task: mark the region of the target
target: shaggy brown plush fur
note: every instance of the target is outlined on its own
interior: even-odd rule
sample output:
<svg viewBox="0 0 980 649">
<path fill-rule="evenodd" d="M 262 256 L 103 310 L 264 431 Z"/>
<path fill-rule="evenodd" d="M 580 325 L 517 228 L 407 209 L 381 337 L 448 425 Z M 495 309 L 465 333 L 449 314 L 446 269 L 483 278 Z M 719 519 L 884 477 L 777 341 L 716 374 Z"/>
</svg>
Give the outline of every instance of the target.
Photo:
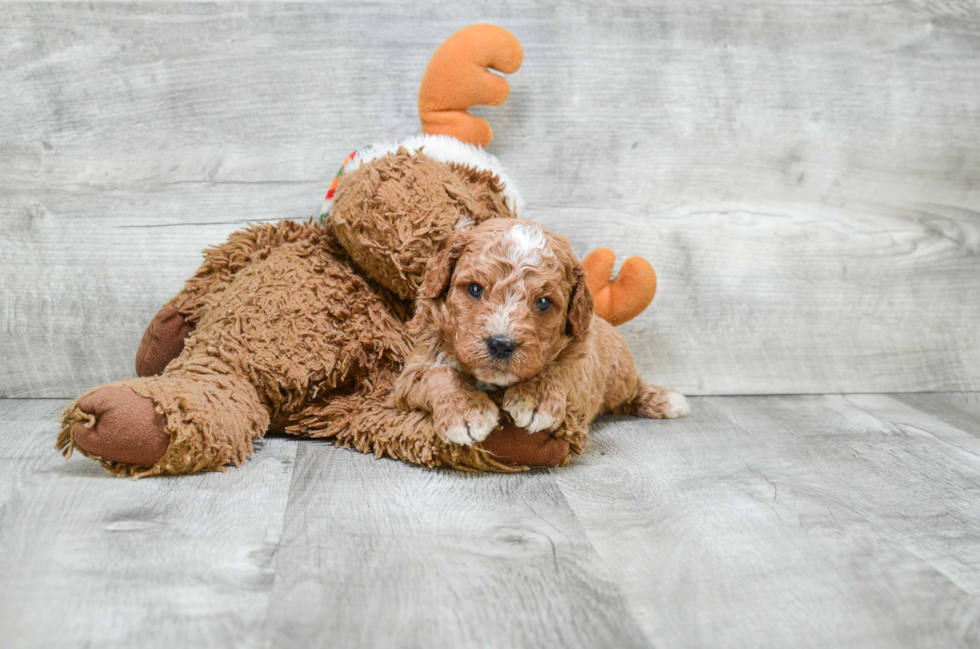
<svg viewBox="0 0 980 649">
<path fill-rule="evenodd" d="M 90 390 L 64 410 L 57 446 L 69 455 L 75 447 L 116 475 L 146 476 L 216 470 L 241 463 L 253 453 L 253 443 L 271 427 L 297 435 L 334 438 L 338 444 L 425 465 L 514 472 L 527 466 L 499 463 L 481 448 L 447 444 L 438 439 L 428 415 L 399 412 L 389 394 L 410 350 L 406 325 L 412 306 L 397 295 L 420 285 L 426 259 L 464 216 L 478 222 L 497 216 L 511 216 L 499 195 L 500 181 L 488 174 L 439 163 L 400 151 L 344 176 L 331 219 L 342 226 L 289 222 L 253 226 L 233 234 L 225 244 L 205 250 L 206 261 L 170 304 L 184 320 L 165 330 L 193 330 L 180 352 L 159 375 L 125 380 Z M 143 430 L 148 437 L 160 434 L 161 425 L 170 441 L 161 457 L 152 463 L 144 461 L 154 447 L 133 439 L 132 430 Z M 391 286 L 387 288 L 366 277 L 362 265 Z M 149 344 L 174 344 L 163 334 L 149 337 Z M 99 402 L 98 414 L 90 405 Z"/>
<path fill-rule="evenodd" d="M 428 262 L 446 239 L 462 224 L 476 225 L 492 217 L 515 217 L 500 194 L 503 188 L 498 178 L 489 172 L 452 164 L 442 164 L 422 155 L 411 155 L 403 148 L 396 153 L 386 156 L 344 176 L 343 191 L 339 191 L 331 216 L 337 238 L 368 277 L 393 290 L 404 300 L 414 299 Z"/>
</svg>

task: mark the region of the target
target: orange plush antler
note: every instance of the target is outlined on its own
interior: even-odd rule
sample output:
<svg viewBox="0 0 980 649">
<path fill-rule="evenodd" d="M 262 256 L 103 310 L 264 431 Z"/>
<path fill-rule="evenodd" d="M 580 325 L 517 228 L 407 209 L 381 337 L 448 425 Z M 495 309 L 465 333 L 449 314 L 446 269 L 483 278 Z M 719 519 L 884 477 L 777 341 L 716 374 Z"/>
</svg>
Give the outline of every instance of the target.
<svg viewBox="0 0 980 649">
<path fill-rule="evenodd" d="M 468 114 L 467 109 L 474 105 L 501 105 L 509 96 L 509 86 L 506 80 L 490 72 L 488 68 L 508 74 L 515 72 L 520 68 L 523 56 L 521 44 L 509 31 L 493 25 L 478 24 L 466 27 L 456 32 L 436 49 L 424 73 L 419 92 L 418 107 L 423 133 L 449 135 L 468 143 L 485 147 L 490 143 L 493 133 L 487 121 Z"/>
<path fill-rule="evenodd" d="M 616 255 L 612 250 L 601 248 L 590 252 L 581 263 L 586 272 L 586 282 L 594 302 L 595 313 L 616 326 L 633 319 L 649 306 L 656 292 L 657 280 L 655 272 L 651 265 L 643 258 L 634 256 L 624 262 L 615 280 L 610 282 Z"/>
</svg>

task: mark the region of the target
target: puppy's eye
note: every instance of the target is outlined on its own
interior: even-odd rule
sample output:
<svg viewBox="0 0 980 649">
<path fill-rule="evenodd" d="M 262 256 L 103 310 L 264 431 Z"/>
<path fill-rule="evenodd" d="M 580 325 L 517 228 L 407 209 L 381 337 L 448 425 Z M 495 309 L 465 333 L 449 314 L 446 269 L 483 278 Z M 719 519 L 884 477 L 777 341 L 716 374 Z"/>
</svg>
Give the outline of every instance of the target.
<svg viewBox="0 0 980 649">
<path fill-rule="evenodd" d="M 546 297 L 540 297 L 535 302 L 535 306 L 538 310 L 542 312 L 547 311 L 551 307 L 552 303 L 550 299 Z"/>
<path fill-rule="evenodd" d="M 484 290 L 482 286 L 476 283 L 471 283 L 468 287 L 468 294 L 475 299 L 479 299 L 482 297 Z"/>
</svg>

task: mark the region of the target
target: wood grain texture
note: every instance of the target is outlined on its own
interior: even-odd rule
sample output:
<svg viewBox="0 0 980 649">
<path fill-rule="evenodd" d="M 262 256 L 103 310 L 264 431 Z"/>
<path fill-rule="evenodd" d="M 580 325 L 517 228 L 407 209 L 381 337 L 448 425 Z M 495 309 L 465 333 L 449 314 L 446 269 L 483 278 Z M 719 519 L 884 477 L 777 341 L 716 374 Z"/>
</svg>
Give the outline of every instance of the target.
<svg viewBox="0 0 980 649">
<path fill-rule="evenodd" d="M 268 642 L 274 647 L 648 647 L 614 583 L 608 580 L 596 554 L 549 473 L 493 475 L 422 469 L 387 460 L 382 461 L 323 444 L 301 443 L 277 563 L 276 581 L 268 624 Z"/>
<path fill-rule="evenodd" d="M 843 487 L 863 496 L 866 515 L 881 529 L 937 568 L 960 589 L 976 597 L 980 595 L 980 485 L 976 471 L 980 456 L 980 438 L 885 395 L 855 395 L 846 397 L 848 401 L 884 423 L 886 434 L 901 444 L 888 444 L 887 449 L 859 449 L 873 465 L 874 479 L 857 481 L 849 476 Z M 912 490 L 918 495 L 913 500 L 907 496 Z M 980 634 L 973 641 L 980 642 Z"/>
<path fill-rule="evenodd" d="M 893 395 L 893 398 L 933 417 L 956 427 L 975 436 L 980 438 L 980 393 L 930 393 L 928 394 L 909 394 Z"/>
<path fill-rule="evenodd" d="M 503 107 L 475 111 L 489 118 L 497 135 L 491 149 L 506 163 L 527 199 L 531 217 L 569 236 L 578 254 L 599 246 L 648 257 L 658 271 L 661 289 L 650 310 L 623 328 L 647 378 L 697 394 L 980 389 L 980 306 L 975 279 L 980 275 L 980 92 L 980 2 L 909 1 L 891 3 L 687 2 L 542 4 L 494 3 L 271 5 L 3 5 L 0 9 L 0 314 L 0 396 L 73 396 L 92 384 L 129 375 L 143 326 L 195 268 L 199 251 L 249 220 L 302 218 L 314 212 L 338 164 L 349 151 L 372 141 L 405 137 L 418 129 L 414 95 L 428 56 L 438 43 L 461 25 L 488 20 L 510 28 L 525 44 L 525 67 L 511 78 L 512 97 Z"/>
<path fill-rule="evenodd" d="M 560 488 L 633 609 L 646 635 L 670 646 L 780 647 L 793 646 L 931 647 L 976 646 L 980 604 L 976 594 L 980 579 L 974 567 L 980 505 L 976 497 L 979 457 L 952 446 L 942 436 L 972 437 L 887 398 L 823 396 L 694 399 L 691 418 L 668 422 L 613 419 L 594 434 L 595 445 L 574 472 L 557 474 Z M 913 416 L 924 430 L 908 425 Z"/>
<path fill-rule="evenodd" d="M 292 440 L 272 439 L 263 442 L 256 458 L 237 471 L 172 479 L 134 481 L 109 477 L 95 462 L 77 456 L 66 462 L 52 452 L 52 402 L 33 400 L 19 403 L 2 400 L 0 404 L 0 437 L 42 437 L 45 447 L 24 458 L 5 444 L 0 452 L 4 464 L 20 459 L 25 466 L 46 460 L 15 492 L 0 512 L 0 636 L 5 647 L 158 646 L 258 647 L 272 588 L 275 552 L 278 546 L 296 447 Z"/>
<path fill-rule="evenodd" d="M 18 478 L 0 477 L 0 568 L 0 635 L 4 647 L 116 646 L 345 647 L 374 646 L 437 647 L 976 647 L 980 637 L 980 438 L 967 431 L 978 400 L 976 393 L 924 395 L 940 417 L 912 405 L 907 395 L 695 397 L 691 417 L 668 422 L 605 417 L 596 429 L 591 450 L 564 469 L 506 476 L 426 470 L 337 448 L 323 441 L 271 438 L 243 468 L 223 474 L 132 481 L 108 477 L 88 459 L 61 460 L 49 448 L 52 411 L 64 401 L 0 400 L 0 468 L 21 467 Z"/>
<path fill-rule="evenodd" d="M 3 520 L 3 511 L 6 504 L 23 486 L 36 469 L 56 454 L 53 443 L 58 431 L 57 416 L 66 403 L 62 400 L 0 400 L 0 467 L 0 520 Z"/>
</svg>

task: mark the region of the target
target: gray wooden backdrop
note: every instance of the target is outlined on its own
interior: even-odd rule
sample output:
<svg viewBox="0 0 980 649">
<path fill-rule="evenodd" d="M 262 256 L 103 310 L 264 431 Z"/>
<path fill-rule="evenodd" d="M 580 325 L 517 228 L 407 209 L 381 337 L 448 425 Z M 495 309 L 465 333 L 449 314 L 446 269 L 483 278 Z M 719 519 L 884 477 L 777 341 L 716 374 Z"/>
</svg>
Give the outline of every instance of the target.
<svg viewBox="0 0 980 649">
<path fill-rule="evenodd" d="M 487 20 L 511 29 L 525 44 L 525 67 L 511 77 L 512 99 L 502 108 L 481 110 L 497 131 L 492 150 L 509 167 L 528 201 L 530 217 L 569 236 L 579 254 L 601 245 L 647 257 L 659 272 L 660 291 L 650 310 L 623 328 L 648 379 L 698 394 L 979 390 L 980 375 L 980 4 L 954 1 L 803 3 L 758 0 L 621 3 L 603 1 L 577 4 L 326 4 L 2 5 L 0 16 L 0 396 L 69 397 L 95 383 L 128 376 L 144 325 L 199 264 L 199 251 L 247 222 L 307 217 L 317 209 L 332 175 L 347 152 L 372 141 L 405 137 L 418 130 L 414 93 L 428 57 L 441 40 L 465 24 Z"/>
</svg>

